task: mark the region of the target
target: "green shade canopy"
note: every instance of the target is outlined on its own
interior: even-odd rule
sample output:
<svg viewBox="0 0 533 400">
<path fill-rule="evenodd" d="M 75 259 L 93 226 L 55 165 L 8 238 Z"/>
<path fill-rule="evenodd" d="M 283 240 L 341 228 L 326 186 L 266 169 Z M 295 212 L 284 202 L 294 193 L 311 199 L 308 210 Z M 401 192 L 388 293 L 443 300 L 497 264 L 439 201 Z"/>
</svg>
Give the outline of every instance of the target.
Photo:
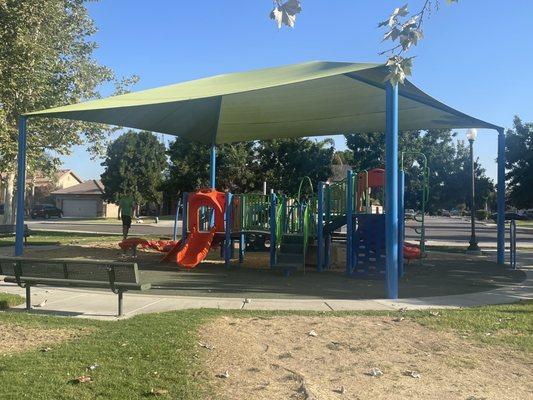
<svg viewBox="0 0 533 400">
<path fill-rule="evenodd" d="M 385 79 L 389 69 L 382 64 L 360 63 L 322 62 L 316 61 L 306 63 L 246 72 L 227 74 L 71 105 L 25 114 L 30 117 L 50 117 L 103 123 L 164 133 L 210 144 L 265 139 L 328 135 L 381 131 L 385 131 Z M 470 128 L 499 128 L 494 125 L 469 116 L 447 106 L 426 94 L 408 81 L 399 87 L 399 130 Z"/>
</svg>

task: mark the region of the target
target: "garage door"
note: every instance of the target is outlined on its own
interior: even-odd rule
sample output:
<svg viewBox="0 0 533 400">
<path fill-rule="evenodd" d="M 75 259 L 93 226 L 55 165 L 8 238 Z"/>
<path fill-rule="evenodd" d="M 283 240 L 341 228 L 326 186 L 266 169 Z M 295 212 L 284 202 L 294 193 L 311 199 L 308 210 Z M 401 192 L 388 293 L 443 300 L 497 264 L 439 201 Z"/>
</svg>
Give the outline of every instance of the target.
<svg viewBox="0 0 533 400">
<path fill-rule="evenodd" d="M 63 200 L 63 207 L 62 209 L 64 217 L 97 217 L 97 208 L 98 200 L 91 200 L 73 199 L 71 200 Z"/>
</svg>

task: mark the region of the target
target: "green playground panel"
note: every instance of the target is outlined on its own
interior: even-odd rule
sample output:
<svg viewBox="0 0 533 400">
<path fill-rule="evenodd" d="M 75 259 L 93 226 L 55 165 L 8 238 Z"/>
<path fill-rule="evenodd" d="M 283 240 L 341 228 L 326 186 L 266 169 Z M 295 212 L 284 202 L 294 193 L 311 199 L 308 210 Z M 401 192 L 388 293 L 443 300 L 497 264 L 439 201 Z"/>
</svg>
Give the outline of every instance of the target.
<svg viewBox="0 0 533 400">
<path fill-rule="evenodd" d="M 268 195 L 258 194 L 251 193 L 253 194 L 239 194 L 234 196 L 233 207 L 233 215 L 235 216 L 233 220 L 233 227 L 234 231 L 245 232 L 264 232 L 266 233 L 270 231 L 270 200 Z"/>
</svg>

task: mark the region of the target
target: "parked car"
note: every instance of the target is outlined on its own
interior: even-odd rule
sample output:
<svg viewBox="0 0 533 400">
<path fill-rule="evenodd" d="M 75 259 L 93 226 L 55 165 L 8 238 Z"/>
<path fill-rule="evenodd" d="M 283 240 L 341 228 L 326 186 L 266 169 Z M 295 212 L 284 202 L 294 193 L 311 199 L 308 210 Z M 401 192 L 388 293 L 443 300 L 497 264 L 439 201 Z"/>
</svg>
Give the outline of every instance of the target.
<svg viewBox="0 0 533 400">
<path fill-rule="evenodd" d="M 449 210 L 447 210 L 443 209 L 442 211 L 441 209 L 441 215 L 444 217 L 451 217 L 451 214 Z"/>
<path fill-rule="evenodd" d="M 406 219 L 414 219 L 416 215 L 416 213 L 414 209 L 405 209 L 405 214 L 404 212 L 405 218 Z"/>
<path fill-rule="evenodd" d="M 505 220 L 528 220 L 528 218 L 526 215 L 515 212 L 506 212 L 505 215 Z M 497 221 L 497 213 L 493 213 L 491 217 L 494 221 Z"/>
<path fill-rule="evenodd" d="M 532 220 L 533 218 L 533 209 L 528 209 L 523 211 L 523 215 L 524 215 L 530 220 Z"/>
<path fill-rule="evenodd" d="M 463 216 L 463 212 L 460 210 L 456 209 L 452 209 L 450 212 L 450 216 L 458 217 Z"/>
<path fill-rule="evenodd" d="M 52 217 L 57 217 L 62 218 L 62 211 L 54 205 L 48 204 L 37 204 L 32 207 L 30 213 L 30 217 L 33 219 L 39 218 L 43 218 L 48 219 Z"/>
</svg>

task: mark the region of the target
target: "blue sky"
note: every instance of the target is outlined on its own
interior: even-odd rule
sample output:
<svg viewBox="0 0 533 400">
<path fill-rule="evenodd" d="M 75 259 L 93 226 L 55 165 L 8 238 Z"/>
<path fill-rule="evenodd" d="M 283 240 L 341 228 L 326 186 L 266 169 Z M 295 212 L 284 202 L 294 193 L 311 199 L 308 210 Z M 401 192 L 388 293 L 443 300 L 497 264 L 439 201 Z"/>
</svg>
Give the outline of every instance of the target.
<svg viewBox="0 0 533 400">
<path fill-rule="evenodd" d="M 103 64 L 109 66 L 120 76 L 139 75 L 141 79 L 135 91 L 216 74 L 315 60 L 344 61 L 384 61 L 378 52 L 386 47 L 379 42 L 384 31 L 377 29 L 377 22 L 385 19 L 395 6 L 400 6 L 406 1 L 374 0 L 302 0 L 303 12 L 298 18 L 295 29 L 278 29 L 268 16 L 273 3 L 269 0 L 211 0 L 197 1 L 153 0 L 102 0 L 96 3 L 88 3 L 89 10 L 99 29 L 95 39 L 100 44 L 95 56 Z M 533 0 L 460 0 L 458 5 L 449 6 L 442 0 L 440 10 L 425 21 L 425 39 L 410 53 L 417 56 L 412 81 L 431 95 L 451 106 L 476 117 L 504 127 L 511 127 L 513 116 L 518 115 L 524 120 L 533 122 L 533 100 L 529 75 L 533 60 L 533 45 L 530 29 L 533 18 Z M 77 147 L 72 155 L 63 159 L 65 167 L 74 169 L 85 179 L 99 178 L 101 160 L 92 161 L 83 147 Z M 490 177 L 496 177 L 496 134 L 492 131 L 480 131 L 475 148 Z M 414 10 L 420 7 L 422 0 L 411 0 L 408 5 Z M 338 135 L 335 139 L 337 148 L 344 148 L 344 138 Z M 460 130 L 460 138 L 466 133 Z"/>
</svg>

